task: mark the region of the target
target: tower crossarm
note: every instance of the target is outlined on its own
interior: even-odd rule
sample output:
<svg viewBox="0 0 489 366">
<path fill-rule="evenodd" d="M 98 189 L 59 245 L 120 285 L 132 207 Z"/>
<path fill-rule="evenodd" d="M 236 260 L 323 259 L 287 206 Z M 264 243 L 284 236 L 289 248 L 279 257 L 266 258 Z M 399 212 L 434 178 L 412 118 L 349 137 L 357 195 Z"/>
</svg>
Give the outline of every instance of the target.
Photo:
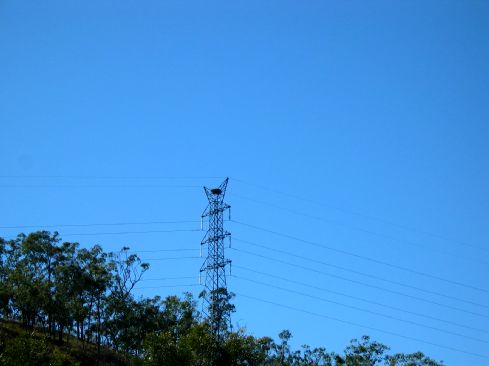
<svg viewBox="0 0 489 366">
<path fill-rule="evenodd" d="M 204 245 L 210 242 L 217 242 L 223 240 L 231 235 L 232 234 L 226 231 L 222 234 L 220 234 L 212 236 L 208 236 L 208 233 L 201 242 L 201 245 Z"/>
<path fill-rule="evenodd" d="M 232 263 L 231 260 L 224 260 L 224 261 L 216 263 L 209 264 L 201 267 L 200 272 L 204 272 L 210 270 L 215 270 L 220 268 L 224 268 L 226 266 L 231 264 Z"/>
<path fill-rule="evenodd" d="M 201 217 L 203 218 L 209 216 L 215 215 L 231 208 L 231 206 L 227 204 L 222 203 L 214 206 L 209 204 L 205 211 L 202 213 Z"/>
</svg>

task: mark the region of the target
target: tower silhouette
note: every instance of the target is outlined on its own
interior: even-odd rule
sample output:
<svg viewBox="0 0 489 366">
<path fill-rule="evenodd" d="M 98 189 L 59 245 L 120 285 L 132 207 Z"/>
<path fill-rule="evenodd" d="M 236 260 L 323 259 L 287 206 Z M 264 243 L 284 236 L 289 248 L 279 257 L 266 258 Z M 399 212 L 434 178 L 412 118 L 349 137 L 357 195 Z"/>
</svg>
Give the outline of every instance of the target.
<svg viewBox="0 0 489 366">
<path fill-rule="evenodd" d="M 231 265 L 231 260 L 226 259 L 224 251 L 224 241 L 226 237 L 230 237 L 230 233 L 224 230 L 224 211 L 228 210 L 230 216 L 230 206 L 224 202 L 224 198 L 229 179 L 227 177 L 219 187 L 210 189 L 204 186 L 204 189 L 209 203 L 202 215 L 202 223 L 207 216 L 208 220 L 208 230 L 201 243 L 201 250 L 203 245 L 207 245 L 207 256 L 200 270 L 201 274 L 205 271 L 205 292 L 203 306 L 203 312 L 206 316 L 210 324 L 212 333 L 220 340 L 224 337 L 230 325 L 230 316 L 226 278 L 226 266 Z"/>
</svg>

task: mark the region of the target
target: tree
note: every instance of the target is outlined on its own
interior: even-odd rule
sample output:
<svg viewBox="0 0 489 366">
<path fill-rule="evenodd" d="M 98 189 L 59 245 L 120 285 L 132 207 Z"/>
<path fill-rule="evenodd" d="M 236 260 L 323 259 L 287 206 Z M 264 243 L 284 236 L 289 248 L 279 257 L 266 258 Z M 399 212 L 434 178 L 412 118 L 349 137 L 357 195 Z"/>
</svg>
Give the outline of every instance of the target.
<svg viewBox="0 0 489 366">
<path fill-rule="evenodd" d="M 231 333 L 223 345 L 224 351 L 224 357 L 228 365 L 239 366 L 258 366 L 265 365 L 265 363 L 269 357 L 269 353 L 272 341 L 270 338 L 262 338 L 258 339 L 252 336 L 246 334 L 245 329 L 241 329 L 236 332 Z"/>
<path fill-rule="evenodd" d="M 312 349 L 307 345 L 302 346 L 303 350 L 303 355 L 299 357 L 296 363 L 299 366 L 332 366 L 333 356 L 326 352 L 326 349 L 322 347 Z"/>
<path fill-rule="evenodd" d="M 227 288 L 218 288 L 210 292 L 210 304 L 208 309 L 209 313 L 206 320 L 211 328 L 214 334 L 220 334 L 222 338 L 226 338 L 229 335 L 230 329 L 228 329 L 229 325 L 226 319 L 230 319 L 231 314 L 235 311 L 235 306 L 231 302 L 232 298 L 235 296 L 234 293 L 229 293 Z M 207 292 L 202 291 L 199 296 L 201 298 L 205 298 Z"/>
<path fill-rule="evenodd" d="M 8 275 L 9 271 L 7 265 L 7 247 L 8 243 L 2 238 L 0 238 L 0 315 L 4 317 L 8 314 L 9 308 L 8 306 L 11 295 L 11 291 L 9 289 L 8 279 Z"/>
<path fill-rule="evenodd" d="M 104 297 L 110 285 L 112 277 L 107 261 L 108 256 L 99 245 L 95 245 L 91 250 L 80 250 L 78 254 L 78 260 L 86 264 L 85 267 L 88 291 L 90 297 L 95 299 L 96 313 L 96 323 L 94 331 L 96 334 L 97 350 L 98 358 L 100 358 L 101 346 L 102 319 L 103 303 Z"/>
<path fill-rule="evenodd" d="M 336 361 L 338 365 L 355 366 L 372 366 L 379 365 L 386 360 L 385 352 L 390 348 L 376 341 L 371 341 L 369 336 L 362 336 L 361 341 L 355 339 L 351 340 L 350 344 L 345 349 L 345 357 L 343 358 L 337 356 Z"/>
<path fill-rule="evenodd" d="M 127 298 L 135 286 L 140 280 L 142 276 L 149 268 L 149 263 L 143 263 L 137 254 L 129 254 L 130 247 L 123 247 L 119 253 L 116 254 L 110 253 L 111 260 L 109 265 L 114 274 L 113 279 L 113 290 L 120 299 Z"/>
<path fill-rule="evenodd" d="M 225 366 L 227 365 L 224 360 L 222 349 L 218 341 L 214 336 L 208 323 L 201 323 L 191 328 L 188 334 L 180 338 L 178 347 L 183 354 L 188 354 L 191 361 L 191 366 Z"/>
<path fill-rule="evenodd" d="M 400 353 L 387 357 L 388 365 L 391 366 L 442 366 L 445 364 L 442 362 L 437 362 L 426 356 L 420 352 L 409 354 L 404 354 Z"/>
<path fill-rule="evenodd" d="M 33 365 L 46 366 L 50 365 L 50 355 L 51 351 L 47 343 L 43 340 L 35 339 L 25 335 L 8 340 L 5 345 L 5 349 L 0 356 L 0 365 L 11 366 L 18 366 Z"/>
<path fill-rule="evenodd" d="M 38 276 L 38 280 L 40 287 L 41 308 L 47 316 L 48 331 L 51 335 L 53 328 L 53 321 L 52 317 L 54 309 L 53 302 L 53 275 L 56 257 L 59 252 L 57 244 L 60 240 L 58 233 L 54 232 L 52 236 L 48 231 L 40 231 L 29 234 L 22 243 L 22 251 L 25 259 L 24 263 L 28 264 L 31 270 L 35 272 L 34 276 Z"/>
<path fill-rule="evenodd" d="M 243 328 L 234 333 L 225 321 L 212 322 L 209 318 L 200 323 L 196 302 L 188 292 L 183 297 L 169 296 L 162 300 L 159 296 L 135 298 L 132 291 L 150 266 L 125 247 L 117 254 L 104 252 L 99 245 L 80 249 L 78 243 L 65 242 L 60 245 L 60 238 L 56 232 L 39 231 L 28 235 L 20 234 L 16 239 L 7 241 L 0 237 L 0 313 L 5 318 L 21 322 L 33 337 L 19 337 L 6 341 L 0 337 L 0 364 L 39 364 L 60 365 L 77 364 L 71 358 L 58 349 L 51 347 L 57 336 L 59 345 L 73 333 L 82 341 L 82 349 L 88 342 L 97 343 L 99 361 L 102 340 L 114 350 L 122 352 L 126 362 L 143 363 L 148 365 L 219 366 L 342 366 L 443 366 L 420 352 L 409 354 L 388 354 L 388 347 L 365 336 L 359 340 L 353 339 L 342 355 L 329 353 L 323 347 L 313 348 L 306 345 L 294 350 L 289 343 L 293 335 L 287 330 L 281 331 L 278 342 L 268 337 L 258 338 L 247 334 Z M 236 308 L 231 302 L 234 295 L 223 288 L 211 292 L 210 319 L 226 320 Z M 37 339 L 39 328 L 45 332 L 44 339 Z M 221 328 L 215 329 L 217 323 Z"/>
<path fill-rule="evenodd" d="M 177 340 L 189 332 L 191 328 L 197 324 L 198 313 L 196 309 L 197 304 L 193 299 L 191 293 L 185 293 L 183 300 L 176 296 L 168 296 L 163 302 L 162 320 L 161 329 L 166 332 L 169 332 L 175 340 Z"/>
<path fill-rule="evenodd" d="M 276 356 L 277 364 L 284 365 L 292 365 L 292 352 L 288 341 L 292 338 L 292 333 L 288 330 L 283 330 L 283 331 L 279 333 L 280 344 L 274 344 L 274 349 Z"/>
<path fill-rule="evenodd" d="M 85 317 L 84 301 L 83 296 L 85 284 L 85 278 L 76 257 L 76 253 L 78 248 L 78 243 L 73 243 L 65 242 L 58 249 L 58 254 L 54 271 L 54 306 L 55 304 L 54 318 L 58 326 L 58 337 L 61 342 L 65 328 L 69 333 L 72 329 L 73 323 L 75 320 L 77 324 L 77 338 L 79 338 L 79 321 Z"/>
<path fill-rule="evenodd" d="M 179 340 L 176 340 L 170 332 L 163 332 L 159 334 L 153 332 L 147 336 L 144 342 L 144 356 L 145 364 L 149 366 L 158 366 L 162 365 L 171 366 L 192 366 L 192 356 L 190 350 L 182 345 Z"/>
<path fill-rule="evenodd" d="M 110 293 L 105 299 L 106 304 L 105 311 L 104 330 L 107 337 L 116 350 L 122 349 L 127 353 L 133 353 L 137 354 L 139 350 L 131 338 L 131 332 L 133 332 L 137 318 L 137 313 L 134 311 L 137 305 L 131 293 L 137 283 L 141 280 L 142 276 L 149 268 L 149 264 L 143 263 L 139 257 L 135 254 L 129 254 L 129 248 L 124 246 L 119 253 L 110 255 L 110 260 L 108 267 L 112 272 Z"/>
</svg>

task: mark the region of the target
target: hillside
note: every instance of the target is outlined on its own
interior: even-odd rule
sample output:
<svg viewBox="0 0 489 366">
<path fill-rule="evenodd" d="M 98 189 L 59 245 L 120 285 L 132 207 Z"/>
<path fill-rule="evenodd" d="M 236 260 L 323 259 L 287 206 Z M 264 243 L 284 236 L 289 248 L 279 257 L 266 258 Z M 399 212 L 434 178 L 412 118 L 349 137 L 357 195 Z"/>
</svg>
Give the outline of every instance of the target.
<svg viewBox="0 0 489 366">
<path fill-rule="evenodd" d="M 55 340 L 49 337 L 39 329 L 35 328 L 28 330 L 24 328 L 17 322 L 0 320 L 0 364 L 8 366 L 25 365 L 76 366 L 85 366 L 94 365 L 107 366 L 126 365 L 130 363 L 121 355 L 107 347 L 101 347 L 99 356 L 96 344 L 78 341 L 74 336 L 64 341 Z"/>
<path fill-rule="evenodd" d="M 286 330 L 280 332 L 278 342 L 269 337 L 254 337 L 244 329 L 231 330 L 225 322 L 217 332 L 212 323 L 197 310 L 197 300 L 188 292 L 182 297 L 174 296 L 146 298 L 133 296 L 132 290 L 150 266 L 125 247 L 118 253 L 106 253 L 97 245 L 89 249 L 79 248 L 78 243 L 62 242 L 57 232 L 39 231 L 28 235 L 20 234 L 13 240 L 0 239 L 0 317 L 0 365 L 7 366 L 135 365 L 156 366 L 346 366 L 437 366 L 442 365 L 419 352 L 408 354 L 389 354 L 389 347 L 366 336 L 351 341 L 341 353 L 332 352 L 323 347 L 312 348 L 306 345 L 297 350 L 290 346 L 292 334 Z M 225 287 L 210 292 L 213 302 L 208 309 L 220 309 L 215 315 L 221 317 L 230 316 L 236 309 L 232 303 L 234 296 Z"/>
</svg>

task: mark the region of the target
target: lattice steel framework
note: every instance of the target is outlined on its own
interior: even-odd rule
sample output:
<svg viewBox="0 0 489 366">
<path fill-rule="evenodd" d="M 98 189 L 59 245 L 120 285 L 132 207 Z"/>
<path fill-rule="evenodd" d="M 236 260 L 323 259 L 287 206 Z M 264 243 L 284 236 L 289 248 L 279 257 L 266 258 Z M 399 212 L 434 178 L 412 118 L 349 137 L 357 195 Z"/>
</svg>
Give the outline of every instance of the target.
<svg viewBox="0 0 489 366">
<path fill-rule="evenodd" d="M 201 254 L 202 252 L 202 246 L 207 245 L 207 256 L 200 270 L 201 274 L 205 271 L 205 293 L 203 305 L 203 311 L 210 323 L 212 332 L 218 339 L 222 339 L 227 330 L 230 325 L 230 313 L 226 310 L 223 301 L 224 296 L 227 295 L 226 272 L 226 266 L 231 266 L 231 261 L 225 258 L 224 247 L 225 249 L 224 240 L 232 234 L 224 230 L 224 213 L 227 209 L 230 217 L 230 206 L 224 202 L 224 198 L 229 178 L 226 178 L 222 184 L 217 188 L 210 189 L 204 186 L 204 189 L 209 202 L 207 207 L 202 215 L 202 223 L 207 216 L 208 218 L 208 230 L 201 243 Z"/>
</svg>

